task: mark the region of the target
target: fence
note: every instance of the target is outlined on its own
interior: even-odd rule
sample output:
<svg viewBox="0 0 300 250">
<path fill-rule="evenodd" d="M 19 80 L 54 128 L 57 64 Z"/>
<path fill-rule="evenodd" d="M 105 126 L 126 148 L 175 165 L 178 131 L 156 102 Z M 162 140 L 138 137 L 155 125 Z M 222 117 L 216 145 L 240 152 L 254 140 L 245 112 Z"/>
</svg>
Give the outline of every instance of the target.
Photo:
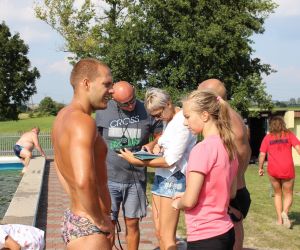
<svg viewBox="0 0 300 250">
<path fill-rule="evenodd" d="M 20 138 L 21 134 L 22 133 L 17 133 L 13 134 L 0 134 L 0 156 L 14 156 L 13 146 L 15 145 L 16 141 Z M 50 133 L 50 131 L 46 131 L 48 132 L 40 132 L 39 135 L 39 142 L 42 148 L 48 157 L 53 155 L 53 151 Z M 39 156 L 40 154 L 35 148 L 32 153 L 34 157 L 35 156 Z"/>
</svg>

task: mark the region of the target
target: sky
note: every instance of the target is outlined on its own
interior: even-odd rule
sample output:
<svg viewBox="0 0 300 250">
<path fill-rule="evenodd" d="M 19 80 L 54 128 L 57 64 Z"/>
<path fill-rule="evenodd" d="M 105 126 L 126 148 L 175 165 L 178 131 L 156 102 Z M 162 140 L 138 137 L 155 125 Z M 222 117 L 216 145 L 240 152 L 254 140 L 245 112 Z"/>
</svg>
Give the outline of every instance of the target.
<svg viewBox="0 0 300 250">
<path fill-rule="evenodd" d="M 67 104 L 71 101 L 72 95 L 72 89 L 69 83 L 69 76 L 71 71 L 71 67 L 67 60 L 68 53 L 62 51 L 64 41 L 61 36 L 48 25 L 35 17 L 33 9 L 34 0 L 0 0 L 0 22 L 4 21 L 9 28 L 12 34 L 19 33 L 21 38 L 29 47 L 28 57 L 32 66 L 37 67 L 42 77 L 36 80 L 37 92 L 31 99 L 29 104 L 38 103 L 45 97 L 49 96 L 55 101 Z M 285 101 L 300 97 L 300 0 L 273 0 L 280 6 L 267 19 L 264 26 L 266 31 L 262 34 L 252 36 L 254 43 L 252 46 L 255 50 L 253 57 L 257 57 L 261 59 L 263 63 L 270 64 L 277 72 L 263 78 L 267 88 L 267 93 L 271 95 L 273 100 Z M 78 0 L 79 3 L 84 0 Z"/>
</svg>

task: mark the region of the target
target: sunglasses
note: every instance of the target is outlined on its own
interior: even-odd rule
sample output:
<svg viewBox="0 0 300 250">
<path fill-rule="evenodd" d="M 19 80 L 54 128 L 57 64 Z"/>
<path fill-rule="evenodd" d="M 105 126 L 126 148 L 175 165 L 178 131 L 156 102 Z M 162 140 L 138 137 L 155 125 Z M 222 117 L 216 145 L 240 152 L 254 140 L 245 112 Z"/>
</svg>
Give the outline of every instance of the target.
<svg viewBox="0 0 300 250">
<path fill-rule="evenodd" d="M 165 109 L 165 106 L 161 111 L 155 114 L 151 114 L 151 116 L 158 119 L 162 117 L 164 113 Z"/>
<path fill-rule="evenodd" d="M 116 101 L 119 107 L 127 107 L 134 104 L 136 101 L 136 96 L 134 95 L 130 101 L 129 99 L 129 101 L 124 103 L 118 102 Z"/>
</svg>

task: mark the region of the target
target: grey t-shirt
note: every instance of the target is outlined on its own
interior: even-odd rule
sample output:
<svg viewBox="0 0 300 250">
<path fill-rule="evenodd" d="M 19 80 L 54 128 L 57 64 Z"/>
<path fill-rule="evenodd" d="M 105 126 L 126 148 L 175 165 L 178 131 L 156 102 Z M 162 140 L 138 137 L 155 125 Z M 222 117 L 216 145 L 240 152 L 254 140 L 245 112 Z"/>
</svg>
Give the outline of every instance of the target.
<svg viewBox="0 0 300 250">
<path fill-rule="evenodd" d="M 114 150 L 118 150 L 122 148 L 128 148 L 129 150 L 136 151 L 140 150 L 142 146 L 149 142 L 149 138 L 152 134 L 162 132 L 162 122 L 155 120 L 152 116 L 148 114 L 143 103 L 137 99 L 135 109 L 132 111 L 124 111 L 118 107 L 114 100 L 109 101 L 107 109 L 96 111 L 96 122 L 97 126 L 108 146 L 107 164 L 108 174 L 108 180 L 123 183 L 133 183 L 137 181 L 146 182 L 146 168 L 142 167 L 135 167 L 131 165 L 125 160 L 118 156 Z"/>
</svg>

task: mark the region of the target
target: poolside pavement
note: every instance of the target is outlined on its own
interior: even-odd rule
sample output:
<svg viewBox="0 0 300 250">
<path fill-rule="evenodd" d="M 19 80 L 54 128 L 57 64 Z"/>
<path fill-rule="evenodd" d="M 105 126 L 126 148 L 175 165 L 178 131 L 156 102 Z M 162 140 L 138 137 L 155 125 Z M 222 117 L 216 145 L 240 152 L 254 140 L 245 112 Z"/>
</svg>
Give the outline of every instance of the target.
<svg viewBox="0 0 300 250">
<path fill-rule="evenodd" d="M 45 231 L 46 243 L 46 250 L 64 249 L 64 245 L 62 241 L 60 232 L 61 226 L 61 218 L 65 209 L 68 208 L 68 198 L 61 186 L 56 175 L 54 165 L 52 160 L 49 160 L 46 165 L 44 175 L 42 191 L 38 212 L 37 223 L 37 227 Z M 141 236 L 139 249 L 144 250 L 151 250 L 156 248 L 158 244 L 155 235 L 153 222 L 151 218 L 152 212 L 150 207 L 148 207 L 148 212 L 147 217 L 142 220 L 140 224 L 141 232 Z M 119 217 L 120 224 L 122 229 L 120 233 L 120 239 L 123 249 L 126 250 L 126 246 L 124 230 L 124 221 L 122 217 Z M 184 242 L 179 242 L 179 249 L 185 249 L 185 245 Z M 115 245 L 120 249 L 117 240 Z"/>
</svg>

